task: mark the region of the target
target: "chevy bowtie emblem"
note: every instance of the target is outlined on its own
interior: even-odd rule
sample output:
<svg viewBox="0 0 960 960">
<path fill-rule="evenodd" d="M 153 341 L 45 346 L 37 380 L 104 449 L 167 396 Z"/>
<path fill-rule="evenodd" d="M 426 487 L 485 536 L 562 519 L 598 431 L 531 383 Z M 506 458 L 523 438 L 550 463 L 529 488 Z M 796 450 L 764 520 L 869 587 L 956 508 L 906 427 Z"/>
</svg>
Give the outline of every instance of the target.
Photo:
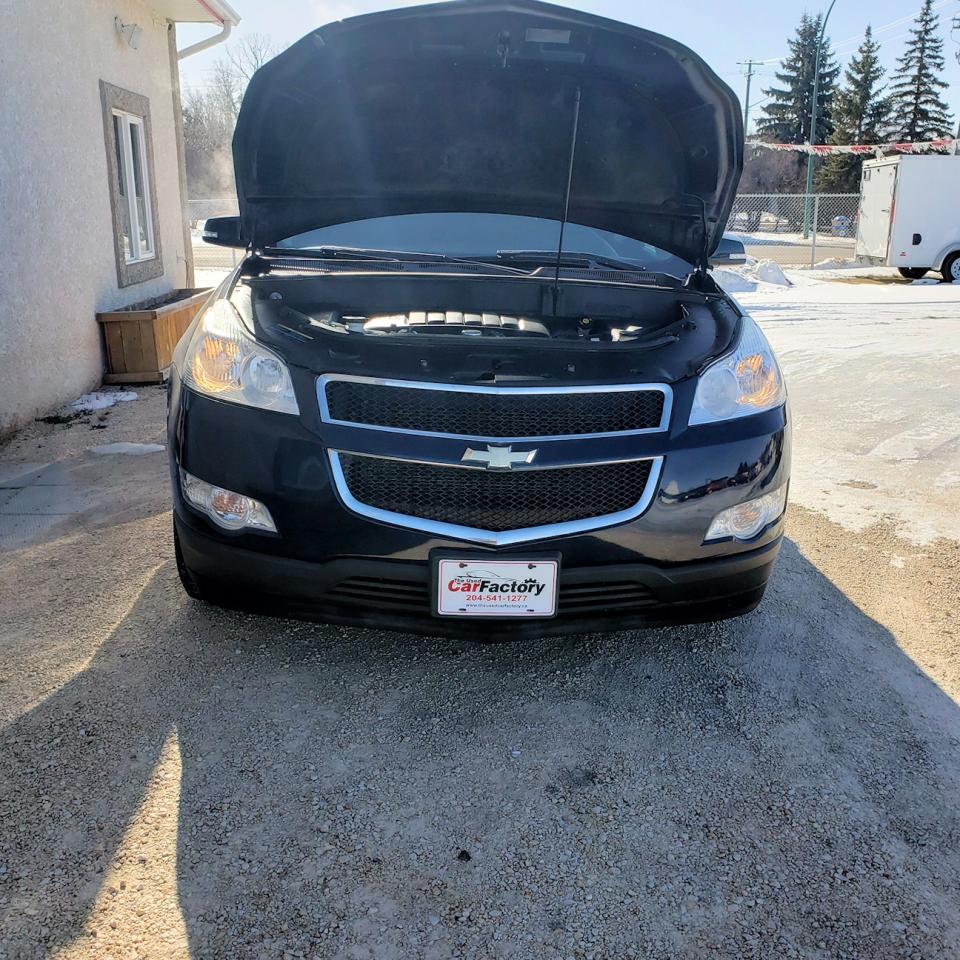
<svg viewBox="0 0 960 960">
<path fill-rule="evenodd" d="M 536 456 L 538 450 L 512 452 L 512 446 L 492 446 L 488 445 L 485 450 L 475 450 L 468 447 L 461 459 L 463 463 L 473 463 L 482 464 L 489 470 L 511 470 L 514 466 L 532 463 Z"/>
</svg>

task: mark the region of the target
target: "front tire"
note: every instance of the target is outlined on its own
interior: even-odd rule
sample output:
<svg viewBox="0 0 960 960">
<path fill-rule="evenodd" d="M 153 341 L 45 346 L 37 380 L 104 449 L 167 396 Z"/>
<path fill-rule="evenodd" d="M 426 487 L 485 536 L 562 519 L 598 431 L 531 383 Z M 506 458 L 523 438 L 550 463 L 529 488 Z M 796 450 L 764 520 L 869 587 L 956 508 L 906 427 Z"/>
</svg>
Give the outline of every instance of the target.
<svg viewBox="0 0 960 960">
<path fill-rule="evenodd" d="M 915 280 L 923 278 L 928 273 L 928 268 L 910 267 L 899 267 L 898 271 L 902 277 L 911 280 Z"/>
<path fill-rule="evenodd" d="M 948 256 L 945 260 L 942 266 L 941 271 L 944 282 L 960 282 L 960 251 L 956 251 Z"/>
</svg>

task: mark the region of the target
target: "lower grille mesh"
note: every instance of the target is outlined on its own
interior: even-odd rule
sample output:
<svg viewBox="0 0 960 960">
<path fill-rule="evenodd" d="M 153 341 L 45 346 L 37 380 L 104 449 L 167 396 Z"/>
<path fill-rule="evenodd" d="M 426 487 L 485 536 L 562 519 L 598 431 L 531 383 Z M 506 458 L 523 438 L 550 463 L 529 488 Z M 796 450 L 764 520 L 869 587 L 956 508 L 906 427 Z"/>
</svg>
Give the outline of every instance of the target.
<svg viewBox="0 0 960 960">
<path fill-rule="evenodd" d="M 429 588 L 427 584 L 401 580 L 391 580 L 369 577 L 352 577 L 338 583 L 327 594 L 328 599 L 342 604 L 359 606 L 370 604 L 397 609 L 408 608 L 418 612 L 429 608 Z"/>
<path fill-rule="evenodd" d="M 337 584 L 327 594 L 327 600 L 346 606 L 370 606 L 424 615 L 430 614 L 430 588 L 428 582 L 362 577 L 352 577 Z M 657 599 L 646 585 L 632 581 L 590 582 L 559 585 L 559 615 L 575 616 L 603 615 L 656 605 Z"/>
<path fill-rule="evenodd" d="M 561 613 L 570 614 L 606 613 L 619 609 L 629 609 L 655 604 L 656 600 L 647 586 L 630 581 L 594 584 L 579 584 L 562 587 L 559 594 L 559 609 Z"/>
<path fill-rule="evenodd" d="M 407 516 L 497 532 L 596 518 L 629 509 L 642 499 L 651 468 L 651 460 L 641 460 L 577 467 L 526 470 L 494 471 L 419 463 L 342 453 L 338 456 L 350 494 L 362 504 Z"/>
</svg>

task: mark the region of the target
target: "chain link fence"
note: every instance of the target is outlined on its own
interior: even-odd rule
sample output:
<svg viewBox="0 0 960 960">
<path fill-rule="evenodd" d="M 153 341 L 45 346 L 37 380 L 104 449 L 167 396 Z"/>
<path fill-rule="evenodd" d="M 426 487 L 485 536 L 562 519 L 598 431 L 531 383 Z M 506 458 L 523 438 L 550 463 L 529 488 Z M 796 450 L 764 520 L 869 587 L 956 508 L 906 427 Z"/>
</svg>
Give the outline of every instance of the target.
<svg viewBox="0 0 960 960">
<path fill-rule="evenodd" d="M 771 259 L 785 266 L 812 266 L 823 260 L 853 260 L 860 194 L 738 194 L 725 232 L 742 240 L 748 255 L 758 259 Z M 201 238 L 203 223 L 208 217 L 236 215 L 238 211 L 236 197 L 190 200 L 188 205 L 192 231 L 196 271 L 228 271 L 240 261 L 241 251 L 205 244 Z"/>
<path fill-rule="evenodd" d="M 726 228 L 727 233 L 742 240 L 749 255 L 759 259 L 771 259 L 783 265 L 813 265 L 824 259 L 851 260 L 854 256 L 860 194 L 781 194 L 738 194 Z"/>
</svg>

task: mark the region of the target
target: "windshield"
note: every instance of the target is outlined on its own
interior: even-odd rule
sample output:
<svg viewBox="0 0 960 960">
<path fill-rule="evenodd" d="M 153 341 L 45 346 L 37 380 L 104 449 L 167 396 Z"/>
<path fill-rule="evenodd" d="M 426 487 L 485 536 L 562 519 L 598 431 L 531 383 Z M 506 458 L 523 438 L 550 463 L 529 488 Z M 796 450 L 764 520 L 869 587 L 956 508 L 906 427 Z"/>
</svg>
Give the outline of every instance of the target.
<svg viewBox="0 0 960 960">
<path fill-rule="evenodd" d="M 437 254 L 458 258 L 494 257 L 498 251 L 556 251 L 562 225 L 556 220 L 503 214 L 442 212 L 411 214 L 367 219 L 332 225 L 298 234 L 280 241 L 277 247 L 304 249 L 340 246 Z M 588 254 L 626 261 L 641 269 L 684 277 L 692 269 L 684 260 L 646 243 L 603 230 L 568 222 L 564 228 L 563 253 Z"/>
</svg>

